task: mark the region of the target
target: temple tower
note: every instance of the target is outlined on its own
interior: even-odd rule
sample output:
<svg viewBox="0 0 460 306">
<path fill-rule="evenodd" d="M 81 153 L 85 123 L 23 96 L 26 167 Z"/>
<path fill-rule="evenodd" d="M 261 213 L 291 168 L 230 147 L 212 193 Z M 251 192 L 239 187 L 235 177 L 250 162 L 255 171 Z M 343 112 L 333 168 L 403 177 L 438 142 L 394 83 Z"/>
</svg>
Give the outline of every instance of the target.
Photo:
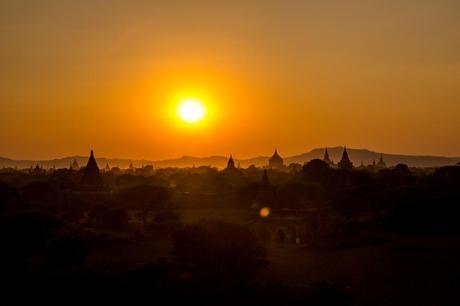
<svg viewBox="0 0 460 306">
<path fill-rule="evenodd" d="M 380 168 L 386 168 L 386 164 L 383 159 L 383 154 L 381 154 L 380 157 L 378 164 L 377 162 L 377 167 Z"/>
<path fill-rule="evenodd" d="M 342 157 L 339 163 L 338 162 L 338 167 L 339 169 L 348 170 L 353 168 L 353 165 L 348 156 L 347 150 L 345 146 L 342 156 Z"/>
<path fill-rule="evenodd" d="M 284 167 L 284 163 L 282 158 L 281 157 L 278 153 L 276 149 L 272 157 L 269 158 L 269 168 L 274 169 L 281 169 Z"/>
<path fill-rule="evenodd" d="M 91 150 L 91 153 L 87 164 L 84 170 L 83 175 L 80 182 L 81 185 L 87 187 L 91 187 L 98 186 L 102 185 L 102 180 L 100 176 L 100 172 L 96 161 L 94 157 L 93 150 Z"/>
<path fill-rule="evenodd" d="M 231 154 L 227 164 L 226 170 L 236 170 L 235 163 L 232 157 L 232 156 Z"/>
<path fill-rule="evenodd" d="M 327 147 L 326 146 L 324 154 L 323 161 L 329 165 L 329 166 L 333 166 L 334 164 L 332 160 L 330 159 Z"/>
</svg>

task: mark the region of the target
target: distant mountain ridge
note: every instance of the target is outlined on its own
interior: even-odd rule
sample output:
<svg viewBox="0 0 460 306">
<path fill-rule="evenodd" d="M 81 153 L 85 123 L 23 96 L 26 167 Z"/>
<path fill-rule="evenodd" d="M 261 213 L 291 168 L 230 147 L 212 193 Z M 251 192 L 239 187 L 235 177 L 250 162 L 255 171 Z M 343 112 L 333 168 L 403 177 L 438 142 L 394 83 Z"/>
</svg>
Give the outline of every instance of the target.
<svg viewBox="0 0 460 306">
<path fill-rule="evenodd" d="M 354 166 L 359 166 L 361 162 L 365 165 L 372 164 L 374 160 L 377 163 L 382 155 L 387 166 L 393 166 L 400 163 L 405 164 L 411 167 L 434 167 L 439 166 L 454 165 L 460 162 L 460 157 L 429 156 L 425 155 L 425 156 L 384 153 L 377 152 L 366 149 L 357 149 L 347 148 L 348 154 L 351 161 L 353 162 Z M 309 152 L 285 158 L 285 163 L 303 163 L 312 159 L 318 158 L 323 159 L 325 148 L 316 148 Z M 340 146 L 328 148 L 328 152 L 330 157 L 336 165 L 341 158 L 344 148 Z"/>
<path fill-rule="evenodd" d="M 359 166 L 361 162 L 365 165 L 372 164 L 373 161 L 378 162 L 381 155 L 388 166 L 392 166 L 401 163 L 406 164 L 411 167 L 432 167 L 439 166 L 454 165 L 460 162 L 460 157 L 428 156 L 424 156 L 381 153 L 364 149 L 359 149 L 347 148 L 348 153 L 351 160 L 355 166 Z M 146 165 L 152 165 L 156 167 L 176 167 L 211 166 L 219 168 L 224 168 L 229 157 L 221 156 L 198 157 L 190 156 L 184 156 L 179 158 L 153 161 L 151 160 L 140 160 L 96 157 L 99 167 L 103 169 L 108 163 L 110 167 L 128 168 L 131 163 L 136 167 L 140 167 Z M 87 165 L 88 156 L 72 156 L 62 158 L 49 160 L 16 160 L 0 157 L 0 167 L 16 167 L 20 169 L 33 167 L 37 165 L 46 168 L 56 167 L 57 168 L 68 168 L 75 159 L 80 167 Z M 317 148 L 308 152 L 292 156 L 283 156 L 286 165 L 293 163 L 297 163 L 302 164 L 316 158 L 322 159 L 324 154 L 325 148 Z M 259 156 L 254 158 L 244 159 L 235 159 L 236 164 L 244 168 L 253 165 L 260 167 L 267 165 L 269 156 Z M 336 163 L 340 160 L 343 150 L 342 146 L 328 148 L 330 158 Z"/>
</svg>

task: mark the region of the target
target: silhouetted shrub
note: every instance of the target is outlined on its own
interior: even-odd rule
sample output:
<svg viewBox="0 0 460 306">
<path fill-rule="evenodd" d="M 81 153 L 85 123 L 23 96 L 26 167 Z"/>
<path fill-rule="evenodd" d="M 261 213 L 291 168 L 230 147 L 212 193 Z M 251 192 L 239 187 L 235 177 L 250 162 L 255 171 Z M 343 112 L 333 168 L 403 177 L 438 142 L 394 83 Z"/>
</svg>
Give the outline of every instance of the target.
<svg viewBox="0 0 460 306">
<path fill-rule="evenodd" d="M 7 183 L 0 181 L 0 201 L 2 200 L 4 201 L 9 199 L 14 198 L 19 196 L 19 193 L 17 189 L 10 186 Z"/>
<path fill-rule="evenodd" d="M 142 184 L 144 185 L 139 185 L 123 190 L 119 195 L 119 199 L 125 202 L 130 204 L 132 208 L 140 210 L 141 214 L 141 218 L 144 224 L 146 224 L 148 214 L 151 211 L 159 210 L 165 208 L 169 202 L 171 195 L 168 189 L 162 187 Z"/>
<path fill-rule="evenodd" d="M 125 229 L 128 224 L 128 219 L 129 221 L 128 215 L 125 209 L 117 207 L 110 207 L 101 205 L 95 207 L 90 211 L 89 216 L 89 223 L 93 226 L 111 230 L 120 230 Z"/>
<path fill-rule="evenodd" d="M 188 225 L 183 229 L 177 232 L 173 235 L 174 253 L 177 263 L 193 274 L 193 276 L 199 279 L 212 279 L 224 283 L 232 283 L 249 279 L 255 275 L 259 270 L 267 265 L 266 252 L 249 230 L 240 226 L 218 222 L 202 222 L 195 225 Z"/>
<path fill-rule="evenodd" d="M 180 224 L 181 222 L 181 216 L 177 213 L 169 211 L 164 211 L 156 214 L 153 221 L 156 223 L 171 224 Z"/>
<path fill-rule="evenodd" d="M 305 178 L 315 180 L 322 180 L 326 179 L 329 173 L 330 168 L 328 164 L 325 162 L 319 159 L 314 159 L 306 163 L 303 167 L 303 173 Z"/>
<path fill-rule="evenodd" d="M 50 241 L 45 250 L 45 263 L 47 267 L 52 268 L 64 268 L 76 266 L 79 266 L 83 264 L 87 255 L 87 250 L 83 243 L 76 239 L 64 236 Z"/>
<path fill-rule="evenodd" d="M 403 176 L 407 176 L 411 174 L 411 173 L 407 165 L 403 164 L 398 164 L 394 167 L 393 171 L 398 175 Z"/>
<path fill-rule="evenodd" d="M 21 264 L 24 259 L 30 256 L 40 254 L 46 242 L 53 237 L 55 233 L 62 225 L 58 220 L 51 216 L 40 213 L 23 213 L 0 220 L 0 243 L 2 250 L 0 253 L 1 262 L 8 264 Z"/>
<path fill-rule="evenodd" d="M 38 204 L 43 207 L 48 208 L 54 207 L 57 198 L 56 194 L 56 190 L 53 185 L 53 184 L 47 181 L 37 181 L 29 184 L 25 186 L 22 190 L 23 196 L 26 201 L 33 202 L 35 203 L 35 207 Z"/>
<path fill-rule="evenodd" d="M 350 305 L 350 297 L 346 293 L 335 286 L 325 283 L 317 283 L 312 285 L 309 293 L 306 300 L 308 302 L 305 304 L 312 306 L 320 306 L 324 305 L 339 306 L 345 306 Z"/>
</svg>

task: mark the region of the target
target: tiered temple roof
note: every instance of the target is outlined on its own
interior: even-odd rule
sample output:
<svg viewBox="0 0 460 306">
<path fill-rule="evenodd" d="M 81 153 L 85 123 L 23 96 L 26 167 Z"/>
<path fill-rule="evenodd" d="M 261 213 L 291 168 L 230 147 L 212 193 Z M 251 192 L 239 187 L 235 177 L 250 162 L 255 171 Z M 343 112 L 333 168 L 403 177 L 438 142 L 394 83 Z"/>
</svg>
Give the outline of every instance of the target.
<svg viewBox="0 0 460 306">
<path fill-rule="evenodd" d="M 327 147 L 326 146 L 324 155 L 323 160 L 324 162 L 331 166 L 334 165 L 333 161 L 330 159 Z"/>
<path fill-rule="evenodd" d="M 342 156 L 342 157 L 339 163 L 338 164 L 338 168 L 341 169 L 346 169 L 346 170 L 354 168 L 353 167 L 353 165 L 348 156 L 348 154 L 345 146 Z"/>
<path fill-rule="evenodd" d="M 236 169 L 234 160 L 233 159 L 231 154 L 230 157 L 228 161 L 226 170 L 234 170 Z"/>
<path fill-rule="evenodd" d="M 284 166 L 284 162 L 283 159 L 278 153 L 276 149 L 272 157 L 269 158 L 269 168 L 276 169 L 282 168 Z"/>
<path fill-rule="evenodd" d="M 92 150 L 87 164 L 84 170 L 80 183 L 83 186 L 98 186 L 102 185 L 102 180 L 100 176 L 100 172 Z"/>
<path fill-rule="evenodd" d="M 383 155 L 381 154 L 379 161 L 377 164 L 377 167 L 382 168 L 386 168 L 386 164 L 383 159 Z"/>
</svg>

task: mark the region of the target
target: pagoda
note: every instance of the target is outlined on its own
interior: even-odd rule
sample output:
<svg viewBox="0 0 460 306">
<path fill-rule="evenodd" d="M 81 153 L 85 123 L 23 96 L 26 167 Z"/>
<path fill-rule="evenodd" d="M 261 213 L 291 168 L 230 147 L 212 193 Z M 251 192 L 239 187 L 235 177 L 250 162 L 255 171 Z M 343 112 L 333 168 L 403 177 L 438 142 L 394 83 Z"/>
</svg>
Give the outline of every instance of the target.
<svg viewBox="0 0 460 306">
<path fill-rule="evenodd" d="M 284 166 L 283 159 L 278 153 L 276 149 L 272 157 L 269 158 L 269 168 L 274 169 L 282 169 Z"/>
<path fill-rule="evenodd" d="M 339 169 L 348 170 L 353 168 L 353 165 L 348 156 L 347 150 L 345 146 L 342 156 L 342 157 L 339 163 L 338 162 L 338 167 Z"/>
<path fill-rule="evenodd" d="M 87 164 L 85 168 L 84 169 L 83 175 L 80 181 L 80 183 L 81 187 L 86 188 L 97 187 L 102 185 L 102 180 L 100 176 L 100 173 L 96 160 L 95 161 L 93 150 L 91 150 L 91 153 Z"/>
<path fill-rule="evenodd" d="M 132 162 L 131 162 L 129 166 L 129 171 L 134 171 L 135 169 L 135 168 Z"/>
<path fill-rule="evenodd" d="M 385 168 L 386 168 L 386 164 L 383 159 L 383 154 L 381 154 L 380 157 L 378 164 L 377 162 L 377 167 L 382 169 Z"/>
<path fill-rule="evenodd" d="M 235 163 L 231 154 L 230 157 L 227 163 L 227 166 L 225 170 L 236 170 Z"/>
<path fill-rule="evenodd" d="M 327 147 L 326 146 L 324 154 L 323 161 L 330 166 L 333 166 L 334 164 L 334 162 L 330 159 Z"/>
</svg>

